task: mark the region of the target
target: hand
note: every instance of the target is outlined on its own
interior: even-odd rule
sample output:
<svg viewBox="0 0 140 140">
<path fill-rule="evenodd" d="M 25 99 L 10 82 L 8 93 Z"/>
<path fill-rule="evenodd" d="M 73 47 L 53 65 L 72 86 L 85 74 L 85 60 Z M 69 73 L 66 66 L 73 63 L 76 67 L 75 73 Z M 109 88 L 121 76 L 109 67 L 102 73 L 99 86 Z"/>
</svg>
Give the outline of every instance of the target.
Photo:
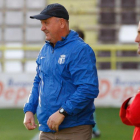
<svg viewBox="0 0 140 140">
<path fill-rule="evenodd" d="M 47 122 L 47 124 L 50 129 L 58 132 L 59 130 L 58 131 L 59 126 L 63 121 L 65 117 L 64 115 L 59 113 L 59 111 L 56 112 L 50 116 Z"/>
<path fill-rule="evenodd" d="M 24 122 L 23 122 L 25 126 L 28 130 L 32 130 L 36 128 L 37 127 L 37 123 L 36 125 L 35 122 L 34 116 L 32 112 L 26 112 L 24 119 Z"/>
</svg>

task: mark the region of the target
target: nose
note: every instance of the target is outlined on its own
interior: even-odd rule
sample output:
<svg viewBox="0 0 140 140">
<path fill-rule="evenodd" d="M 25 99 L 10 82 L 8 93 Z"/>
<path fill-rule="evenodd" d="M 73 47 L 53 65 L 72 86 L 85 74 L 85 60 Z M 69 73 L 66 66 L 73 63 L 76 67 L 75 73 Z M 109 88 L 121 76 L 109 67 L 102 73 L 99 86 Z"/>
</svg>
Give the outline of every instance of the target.
<svg viewBox="0 0 140 140">
<path fill-rule="evenodd" d="M 41 29 L 43 32 L 46 28 L 44 24 L 43 25 L 42 23 Z"/>
<path fill-rule="evenodd" d="M 138 34 L 135 40 L 135 42 L 139 43 L 140 41 L 140 34 Z"/>
</svg>

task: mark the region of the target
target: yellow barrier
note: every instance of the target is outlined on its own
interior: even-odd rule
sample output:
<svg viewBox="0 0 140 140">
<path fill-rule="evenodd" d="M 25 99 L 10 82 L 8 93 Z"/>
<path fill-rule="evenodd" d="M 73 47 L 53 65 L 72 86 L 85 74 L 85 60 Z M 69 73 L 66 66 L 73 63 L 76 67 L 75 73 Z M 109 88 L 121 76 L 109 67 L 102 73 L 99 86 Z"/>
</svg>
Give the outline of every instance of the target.
<svg viewBox="0 0 140 140">
<path fill-rule="evenodd" d="M 135 45 L 118 45 L 120 46 L 116 45 L 101 45 L 97 46 L 97 45 L 94 47 L 92 47 L 95 52 L 97 61 L 97 66 L 98 68 L 98 63 L 101 62 L 110 62 L 111 64 L 111 69 L 114 70 L 116 69 L 116 66 L 117 62 L 140 62 L 140 58 L 137 54 L 137 56 L 132 56 L 134 57 L 130 56 L 129 57 L 123 56 L 117 56 L 117 52 L 120 51 L 120 52 L 123 51 L 137 51 L 138 47 Z M 98 52 L 100 52 L 101 51 L 109 51 L 110 53 L 110 57 L 98 57 Z"/>
<path fill-rule="evenodd" d="M 98 64 L 101 62 L 110 62 L 111 64 L 111 69 L 114 70 L 116 69 L 116 66 L 117 62 L 140 62 L 140 57 L 138 56 L 129 57 L 123 56 L 119 57 L 116 55 L 118 51 L 137 51 L 137 46 L 135 45 L 124 45 L 120 46 L 116 45 L 94 45 L 96 46 L 92 47 L 96 55 L 97 64 L 97 68 L 98 68 Z M 15 50 L 32 51 L 40 51 L 41 47 L 33 47 L 29 46 L 31 47 L 25 46 L 24 48 L 24 46 L 19 48 L 15 47 L 0 47 L 0 51 L 2 51 L 2 57 L 0 59 L 0 63 L 2 63 L 2 67 L 4 67 L 4 63 L 7 61 L 22 61 L 20 62 L 24 63 L 30 60 L 35 60 L 34 58 L 30 58 L 29 60 L 29 58 L 17 59 L 6 59 L 4 56 L 4 52 L 8 50 Z M 101 51 L 108 51 L 110 52 L 110 56 L 104 57 L 99 57 L 98 54 Z M 3 70 L 4 72 L 4 69 Z"/>
</svg>

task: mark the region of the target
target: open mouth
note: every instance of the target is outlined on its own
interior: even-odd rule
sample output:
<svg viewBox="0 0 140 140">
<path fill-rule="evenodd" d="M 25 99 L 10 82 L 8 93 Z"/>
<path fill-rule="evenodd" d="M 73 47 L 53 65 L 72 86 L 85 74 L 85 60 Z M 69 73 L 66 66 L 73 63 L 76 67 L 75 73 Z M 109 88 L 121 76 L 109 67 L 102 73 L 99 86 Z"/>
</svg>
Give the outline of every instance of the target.
<svg viewBox="0 0 140 140">
<path fill-rule="evenodd" d="M 46 36 L 49 32 L 44 31 L 44 32 Z"/>
<path fill-rule="evenodd" d="M 45 32 L 45 35 L 49 34 Z"/>
</svg>

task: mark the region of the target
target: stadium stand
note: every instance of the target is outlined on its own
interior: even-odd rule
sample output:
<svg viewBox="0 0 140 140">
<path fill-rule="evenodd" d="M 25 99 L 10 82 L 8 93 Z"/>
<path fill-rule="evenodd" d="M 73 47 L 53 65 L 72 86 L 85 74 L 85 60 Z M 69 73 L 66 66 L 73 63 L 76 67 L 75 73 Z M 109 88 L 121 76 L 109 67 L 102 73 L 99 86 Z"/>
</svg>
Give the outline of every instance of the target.
<svg viewBox="0 0 140 140">
<path fill-rule="evenodd" d="M 137 17 L 136 12 L 132 11 L 125 11 L 121 13 L 121 24 L 137 24 Z"/>
<path fill-rule="evenodd" d="M 0 15 L 0 20 L 1 18 L 0 22 L 0 26 L 1 25 L 3 21 L 3 17 L 1 12 Z"/>
<path fill-rule="evenodd" d="M 124 8 L 135 8 L 136 6 L 136 0 L 121 0 L 121 7 Z"/>
<path fill-rule="evenodd" d="M 116 5 L 116 1 L 114 0 L 100 0 L 99 7 L 104 8 L 114 8 Z"/>
<path fill-rule="evenodd" d="M 123 25 L 120 27 L 119 36 L 118 34 L 118 39 L 120 43 L 134 43 L 135 38 L 137 34 L 137 26 L 135 25 Z M 132 34 L 127 34 L 130 33 Z"/>
<path fill-rule="evenodd" d="M 27 27 L 25 32 L 25 36 L 26 42 L 31 43 L 39 43 L 43 42 L 43 38 L 44 40 L 43 36 L 44 36 L 43 32 L 40 31 L 40 27 L 36 28 L 38 27 Z"/>
<path fill-rule="evenodd" d="M 115 16 L 117 15 L 113 12 L 101 12 L 100 14 L 99 23 L 102 24 L 114 24 L 116 23 L 115 19 L 116 20 Z"/>
<path fill-rule="evenodd" d="M 14 27 L 11 27 L 7 28 L 4 30 L 5 34 L 4 33 L 5 42 L 21 42 L 23 37 L 22 30 L 21 28 L 16 28 L 18 27 L 12 28 Z M 14 36 L 13 34 L 14 32 Z"/>
<path fill-rule="evenodd" d="M 138 68 L 140 64 L 138 63 L 140 62 L 137 54 L 132 55 L 133 59 L 132 64 L 128 66 L 124 63 L 132 60 L 123 52 L 129 52 L 131 56 L 131 50 L 134 50 L 136 53 L 137 48 L 135 47 L 134 40 L 136 32 L 137 25 L 139 18 L 140 12 L 139 8 L 140 4 L 139 0 L 87 0 L 72 0 L 68 1 L 64 0 L 59 0 L 59 2 L 65 6 L 68 10 L 70 14 L 70 28 L 73 29 L 79 28 L 84 31 L 86 36 L 85 40 L 94 50 L 96 54 L 97 58 L 97 65 L 98 69 L 129 69 Z M 41 47 L 44 43 L 44 34 L 40 30 L 40 22 L 36 20 L 32 20 L 28 17 L 31 15 L 34 15 L 41 11 L 44 5 L 51 3 L 57 3 L 58 0 L 35 0 L 32 4 L 32 0 L 0 0 L 0 20 L 0 39 L 0 55 L 1 53 L 0 62 L 2 71 L 7 71 L 6 67 L 10 66 L 12 61 L 17 63 L 13 64 L 20 67 L 19 69 L 26 72 L 31 71 L 27 68 L 30 64 L 34 69 L 35 64 L 30 62 L 35 61 Z M 6 55 L 9 49 L 11 53 L 10 56 L 12 56 L 12 50 L 18 51 L 23 54 L 21 58 L 7 58 Z M 120 59 L 118 55 L 118 51 L 121 55 L 122 53 L 121 57 L 125 57 L 124 59 Z M 131 32 L 128 37 L 127 32 Z M 15 54 L 18 56 L 18 53 Z M 130 48 L 133 47 L 133 49 Z M 124 48 L 124 50 L 121 49 Z"/>
<path fill-rule="evenodd" d="M 36 20 L 33 20 L 29 18 L 31 14 L 32 15 L 35 15 L 39 13 L 41 11 L 36 10 L 38 11 L 34 10 L 36 11 L 27 11 L 26 13 L 26 17 L 25 21 L 26 19 L 26 24 L 28 27 L 33 26 L 40 26 L 40 21 Z"/>
<path fill-rule="evenodd" d="M 23 17 L 23 12 L 19 11 L 20 12 L 11 11 L 7 11 L 9 12 L 6 12 L 5 20 L 5 24 L 8 25 L 14 25 L 12 26 L 22 25 L 24 20 Z"/>
<path fill-rule="evenodd" d="M 18 73 L 16 72 L 20 73 L 23 72 L 22 63 L 19 61 L 7 61 L 6 63 L 5 61 L 4 70 L 6 73 Z"/>
<path fill-rule="evenodd" d="M 36 71 L 36 65 L 35 61 L 27 61 L 29 62 L 25 62 L 25 72 L 31 73 L 35 73 Z"/>
<path fill-rule="evenodd" d="M 41 8 L 45 6 L 43 5 L 46 5 L 46 1 L 44 0 L 37 0 L 31 1 L 33 0 L 27 0 L 26 5 L 27 8 L 32 9 L 43 9 Z"/>
<path fill-rule="evenodd" d="M 14 9 L 15 11 L 15 9 L 19 9 L 23 8 L 24 4 L 24 0 L 11 0 L 13 1 L 9 0 L 5 0 L 5 2 L 4 0 L 6 8 L 10 9 Z"/>
<path fill-rule="evenodd" d="M 0 43 L 2 39 L 2 30 L 0 28 Z"/>
<path fill-rule="evenodd" d="M 111 29 L 107 28 L 109 29 L 105 28 L 107 29 L 103 28 L 105 29 L 100 29 L 99 36 L 98 35 L 99 39 L 98 37 L 99 42 L 108 43 L 114 43 L 116 40 L 116 36 L 117 38 L 116 34 L 116 30 L 115 29 Z"/>
<path fill-rule="evenodd" d="M 6 59 L 21 59 L 25 56 L 24 55 L 23 51 L 19 50 L 9 50 L 5 51 L 5 55 L 4 53 Z"/>
<path fill-rule="evenodd" d="M 139 7 L 140 3 L 139 0 L 119 0 L 115 1 L 109 0 L 100 0 L 98 1 L 99 9 L 99 17 L 100 17 L 98 21 L 99 25 L 98 36 L 98 42 L 104 44 L 131 44 L 131 45 L 135 43 L 135 39 L 137 32 L 137 24 L 139 20 L 139 12 L 140 14 Z M 119 69 L 137 69 L 139 65 L 139 62 L 130 62 L 132 63 L 124 62 L 117 62 L 116 64 L 116 68 Z M 98 64 L 101 69 L 106 68 L 108 69 L 109 65 L 109 64 L 105 62 L 102 62 Z M 127 53 L 121 52 L 121 49 L 120 51 L 119 51 L 125 58 Z M 100 51 L 100 55 L 104 56 L 104 51 Z M 138 57 L 136 53 L 132 56 Z M 132 53 L 129 51 L 130 56 L 134 53 Z M 110 56 L 108 53 L 108 57 Z"/>
<path fill-rule="evenodd" d="M 0 3 L 0 10 L 3 6 L 3 1 L 5 0 L 1 0 Z"/>
</svg>

